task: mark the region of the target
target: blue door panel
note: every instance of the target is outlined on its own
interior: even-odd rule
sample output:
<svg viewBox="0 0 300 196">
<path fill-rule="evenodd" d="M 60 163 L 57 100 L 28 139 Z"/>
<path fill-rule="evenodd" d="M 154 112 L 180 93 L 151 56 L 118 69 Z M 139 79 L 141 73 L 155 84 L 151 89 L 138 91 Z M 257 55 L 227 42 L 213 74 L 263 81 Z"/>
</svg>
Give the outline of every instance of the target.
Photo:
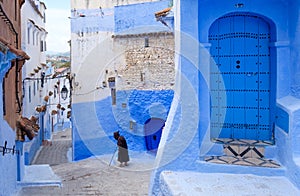
<svg viewBox="0 0 300 196">
<path fill-rule="evenodd" d="M 247 61 L 245 61 L 245 65 L 244 68 L 245 72 L 250 72 L 258 74 L 258 57 L 256 56 L 248 56 L 247 59 Z"/>
<path fill-rule="evenodd" d="M 212 108 L 210 109 L 214 109 L 215 107 L 219 108 L 219 95 L 217 94 L 220 94 L 216 91 L 212 91 L 211 94 L 211 106 Z"/>
<path fill-rule="evenodd" d="M 219 86 L 219 77 L 222 77 L 218 75 L 220 74 L 211 74 L 210 81 L 210 87 L 211 91 L 215 91 L 218 90 Z"/>
<path fill-rule="evenodd" d="M 262 90 L 268 90 L 270 89 L 270 85 L 269 74 L 260 74 L 259 83 L 259 89 Z"/>
<path fill-rule="evenodd" d="M 242 35 L 236 35 L 237 37 L 233 38 L 231 43 L 232 47 L 231 54 L 236 55 L 243 55 L 244 53 L 244 48 L 245 50 L 244 43 L 244 38 L 242 37 L 238 37 L 241 36 Z"/>
<path fill-rule="evenodd" d="M 260 92 L 259 103 L 260 107 L 266 108 L 264 107 L 268 108 L 270 104 L 270 99 L 269 101 L 270 97 L 270 94 L 267 92 Z"/>
<path fill-rule="evenodd" d="M 219 121 L 219 109 L 217 108 L 212 108 L 211 111 L 211 123 L 218 123 Z"/>
<path fill-rule="evenodd" d="M 267 139 L 273 136 L 269 133 L 272 133 L 269 131 L 269 127 L 268 129 L 263 129 L 259 131 L 258 136 L 258 140 L 269 140 Z"/>
<path fill-rule="evenodd" d="M 247 72 L 249 73 L 245 74 L 245 84 L 247 92 L 256 92 L 257 94 L 258 88 L 258 76 L 257 72 Z"/>
<path fill-rule="evenodd" d="M 260 54 L 264 56 L 265 58 L 269 53 L 269 47 L 268 42 L 269 44 L 269 38 L 268 40 L 267 36 L 261 36 L 259 40 L 259 50 Z"/>
<path fill-rule="evenodd" d="M 223 74 L 221 79 L 223 80 L 223 84 L 225 87 L 225 89 L 231 89 L 231 81 L 232 83 L 231 79 L 231 75 L 229 74 Z M 221 85 L 220 87 L 222 87 Z"/>
<path fill-rule="evenodd" d="M 256 124 L 257 126 L 258 122 L 258 113 L 257 109 L 247 109 L 245 112 L 245 118 L 246 124 L 249 126 L 246 128 L 250 128 L 248 129 L 255 127 Z M 256 108 L 254 107 L 253 107 L 251 108 Z"/>
<path fill-rule="evenodd" d="M 257 110 L 259 108 L 257 108 L 258 106 L 258 93 L 256 92 L 247 92 L 245 98 L 245 107 L 256 107 Z"/>
<path fill-rule="evenodd" d="M 260 110 L 259 117 L 260 117 L 259 120 L 260 124 L 264 125 L 268 125 L 270 121 L 270 119 L 269 110 L 265 109 L 266 110 Z"/>
<path fill-rule="evenodd" d="M 246 129 L 245 131 L 244 127 L 240 126 L 236 126 L 234 130 L 233 131 L 233 137 L 237 139 L 244 139 L 246 136 Z"/>
<path fill-rule="evenodd" d="M 245 104 L 246 98 L 245 100 L 246 93 L 243 91 L 236 91 L 238 92 L 233 92 L 232 95 L 233 96 L 232 99 L 233 101 L 232 106 L 236 107 L 237 108 L 243 108 Z"/>
<path fill-rule="evenodd" d="M 239 124 L 244 125 L 245 123 L 245 112 L 244 108 L 240 108 L 238 107 L 234 109 L 233 112 L 233 120 L 234 124 Z M 239 123 L 236 123 L 237 122 Z"/>
<path fill-rule="evenodd" d="M 218 49 L 219 51 L 218 46 L 218 37 L 219 36 L 211 35 L 209 39 L 210 42 L 212 47 L 210 49 L 211 54 L 214 58 L 214 55 L 217 55 L 218 53 Z M 216 60 L 215 58 L 214 60 Z"/>
<path fill-rule="evenodd" d="M 239 35 L 237 36 L 241 35 L 242 32 L 243 34 L 245 27 L 245 16 L 241 16 L 243 15 L 239 16 L 238 15 L 234 17 L 232 17 L 232 23 L 231 23 L 233 28 L 231 29 L 231 33 L 232 31 L 236 33 L 236 35 Z"/>
<path fill-rule="evenodd" d="M 250 140 L 258 140 L 259 136 L 258 138 L 258 131 L 255 129 L 251 129 L 247 131 L 246 134 L 246 138 Z"/>
<path fill-rule="evenodd" d="M 270 30 L 269 24 L 262 20 L 258 20 L 258 23 L 259 27 L 258 25 L 259 31 L 259 32 L 261 36 L 268 35 L 270 31 L 269 28 Z"/>
<path fill-rule="evenodd" d="M 228 138 L 273 140 L 272 131 L 270 127 L 271 120 L 270 113 L 270 98 L 271 94 L 270 73 L 270 54 L 269 50 L 270 34 L 269 25 L 262 18 L 246 13 L 234 13 L 218 19 L 211 27 L 209 32 L 212 56 L 217 62 L 220 72 L 219 76 L 212 73 L 217 70 L 211 65 L 211 73 L 210 88 L 215 92 L 211 92 L 212 105 L 211 112 L 211 120 L 212 124 L 211 129 L 213 137 Z M 224 98 L 224 90 L 222 86 L 222 80 L 226 90 L 226 98 Z M 221 129 L 218 136 L 218 129 Z"/>
<path fill-rule="evenodd" d="M 219 43 L 218 50 L 219 48 L 219 54 L 222 54 L 222 56 L 226 56 L 225 57 L 229 55 L 231 55 L 230 40 L 231 39 L 220 38 Z"/>
<path fill-rule="evenodd" d="M 233 76 L 231 77 L 232 81 L 232 85 L 231 88 L 235 91 L 239 92 L 244 90 L 245 88 L 245 76 L 244 74 L 234 73 L 230 76 Z"/>
<path fill-rule="evenodd" d="M 227 73 L 231 71 L 231 67 L 230 65 L 231 63 L 230 58 L 226 57 L 220 57 L 219 60 L 219 66 L 220 64 L 219 68 L 220 72 L 225 72 Z"/>
<path fill-rule="evenodd" d="M 259 26 L 258 24 L 259 20 L 256 18 L 249 16 L 251 17 L 245 17 L 245 32 L 249 33 L 251 39 L 255 39 L 253 38 L 252 37 L 256 34 L 258 34 L 259 30 L 258 31 Z"/>
<path fill-rule="evenodd" d="M 257 58 L 257 52 L 258 40 L 253 38 L 255 37 L 255 35 L 251 35 L 249 39 L 248 36 L 246 40 L 245 38 L 245 44 L 247 47 L 247 53 L 245 54 L 247 58 L 248 57 L 254 57 L 256 56 Z"/>
<path fill-rule="evenodd" d="M 220 34 L 218 35 L 225 37 L 226 35 L 224 34 L 230 34 L 231 32 L 231 26 L 230 26 L 232 19 L 231 17 L 226 17 L 222 18 L 222 19 L 218 21 L 218 26 L 214 26 L 218 29 L 216 29 L 217 34 Z M 223 28 L 220 28 L 221 27 Z"/>
<path fill-rule="evenodd" d="M 262 72 L 266 72 L 266 73 L 270 72 L 269 61 L 268 57 L 262 57 L 262 55 L 259 59 L 259 71 Z"/>
<path fill-rule="evenodd" d="M 225 128 L 223 127 L 220 132 L 218 138 L 232 138 L 232 129 L 230 128 Z"/>
</svg>

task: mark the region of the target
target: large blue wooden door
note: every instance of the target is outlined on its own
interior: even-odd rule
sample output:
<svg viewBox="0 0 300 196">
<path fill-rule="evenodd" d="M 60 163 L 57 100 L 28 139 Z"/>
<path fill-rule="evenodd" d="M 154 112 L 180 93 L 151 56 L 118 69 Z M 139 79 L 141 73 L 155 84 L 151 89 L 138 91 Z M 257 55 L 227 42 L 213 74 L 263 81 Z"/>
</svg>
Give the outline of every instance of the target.
<svg viewBox="0 0 300 196">
<path fill-rule="evenodd" d="M 160 141 L 163 128 L 164 128 L 165 122 L 164 120 L 157 118 L 149 118 L 145 123 L 144 128 L 145 134 L 145 138 L 146 146 L 147 150 L 152 151 L 156 151 L 158 148 Z"/>
<path fill-rule="evenodd" d="M 274 97 L 271 91 L 270 53 L 269 49 L 270 35 L 270 28 L 268 23 L 261 17 L 247 13 L 233 13 L 220 18 L 212 24 L 209 33 L 209 38 L 211 45 L 211 56 L 215 63 L 211 63 L 210 68 L 211 115 L 211 138 L 224 138 L 243 139 L 273 141 L 273 121 L 270 114 L 272 106 L 274 103 Z"/>
</svg>

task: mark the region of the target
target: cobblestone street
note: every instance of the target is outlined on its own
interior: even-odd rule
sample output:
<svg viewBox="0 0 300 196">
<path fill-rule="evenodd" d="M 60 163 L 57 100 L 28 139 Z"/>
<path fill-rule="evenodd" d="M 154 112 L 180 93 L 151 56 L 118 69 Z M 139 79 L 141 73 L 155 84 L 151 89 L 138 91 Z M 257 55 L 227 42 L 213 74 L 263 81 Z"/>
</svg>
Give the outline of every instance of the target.
<svg viewBox="0 0 300 196">
<path fill-rule="evenodd" d="M 148 186 L 150 179 L 151 168 L 154 160 L 153 155 L 147 154 L 136 154 L 132 156 L 128 167 L 118 167 L 114 160 L 110 167 L 109 164 L 112 155 L 107 155 L 99 157 L 95 157 L 76 162 L 67 162 L 66 158 L 69 149 L 67 148 L 71 143 L 69 132 L 61 132 L 53 137 L 52 145 L 43 146 L 39 153 L 34 161 L 34 164 L 50 164 L 52 169 L 57 176 L 61 178 L 62 186 L 46 186 L 24 187 L 18 193 L 19 196 L 48 195 L 110 195 L 125 195 L 148 195 Z"/>
</svg>

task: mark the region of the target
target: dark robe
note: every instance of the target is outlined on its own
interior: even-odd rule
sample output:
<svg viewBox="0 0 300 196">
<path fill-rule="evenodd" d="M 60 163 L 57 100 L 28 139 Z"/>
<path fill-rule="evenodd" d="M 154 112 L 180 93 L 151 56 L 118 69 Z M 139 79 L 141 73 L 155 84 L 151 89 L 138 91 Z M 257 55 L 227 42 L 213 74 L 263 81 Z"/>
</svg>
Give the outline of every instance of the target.
<svg viewBox="0 0 300 196">
<path fill-rule="evenodd" d="M 122 163 L 123 162 L 128 162 L 129 160 L 128 149 L 126 140 L 123 136 L 119 136 L 118 139 L 117 146 L 118 144 L 118 161 Z"/>
</svg>

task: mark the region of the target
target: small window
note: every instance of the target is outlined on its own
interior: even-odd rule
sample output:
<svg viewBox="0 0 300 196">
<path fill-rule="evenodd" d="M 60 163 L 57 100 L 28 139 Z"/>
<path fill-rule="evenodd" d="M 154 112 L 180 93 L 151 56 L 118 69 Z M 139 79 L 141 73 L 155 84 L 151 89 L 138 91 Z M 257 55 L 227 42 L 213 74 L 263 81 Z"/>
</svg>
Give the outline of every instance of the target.
<svg viewBox="0 0 300 196">
<path fill-rule="evenodd" d="M 33 41 L 33 45 L 35 45 L 35 37 L 34 33 L 35 35 L 34 31 L 32 35 Z"/>
<path fill-rule="evenodd" d="M 44 51 L 43 44 L 44 43 L 41 39 L 40 44 L 40 51 L 43 52 Z"/>
<path fill-rule="evenodd" d="M 39 41 L 39 36 L 37 32 L 36 37 L 36 45 L 38 45 Z"/>
<path fill-rule="evenodd" d="M 112 105 L 116 105 L 116 89 L 115 88 L 111 88 L 111 93 L 112 101 Z"/>
<path fill-rule="evenodd" d="M 46 45 L 46 41 L 44 41 L 44 51 L 47 51 Z"/>
<path fill-rule="evenodd" d="M 33 89 L 33 94 L 35 97 L 36 93 L 36 82 L 34 80 Z"/>
<path fill-rule="evenodd" d="M 29 104 L 30 102 L 31 104 L 31 86 L 29 86 L 28 93 Z"/>
<path fill-rule="evenodd" d="M 28 40 L 27 39 L 29 45 L 30 43 L 30 27 L 28 27 L 27 30 L 27 38 Z"/>
</svg>

